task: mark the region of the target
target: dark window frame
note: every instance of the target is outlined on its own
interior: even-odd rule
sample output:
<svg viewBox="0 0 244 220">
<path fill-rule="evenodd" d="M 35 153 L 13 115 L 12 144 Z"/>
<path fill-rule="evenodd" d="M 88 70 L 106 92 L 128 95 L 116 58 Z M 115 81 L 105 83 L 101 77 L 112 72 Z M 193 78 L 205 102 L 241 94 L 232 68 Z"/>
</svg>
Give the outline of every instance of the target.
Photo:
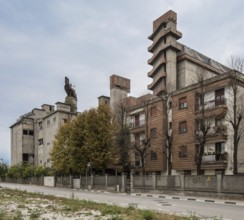
<svg viewBox="0 0 244 220">
<path fill-rule="evenodd" d="M 181 159 L 188 158 L 188 150 L 186 145 L 183 145 L 179 146 L 179 153 L 178 157 Z"/>
<path fill-rule="evenodd" d="M 157 136 L 157 128 L 151 128 L 150 131 L 150 137 L 152 138 L 156 138 Z"/>
<path fill-rule="evenodd" d="M 179 109 L 186 109 L 188 107 L 187 102 L 187 97 L 186 96 L 179 99 Z"/>
<path fill-rule="evenodd" d="M 151 150 L 151 158 L 150 156 L 151 160 L 157 160 L 158 159 L 157 155 L 158 156 L 156 151 Z"/>
<path fill-rule="evenodd" d="M 187 133 L 188 129 L 187 128 L 187 121 L 181 121 L 183 122 L 179 122 L 179 134 L 182 134 Z"/>
</svg>

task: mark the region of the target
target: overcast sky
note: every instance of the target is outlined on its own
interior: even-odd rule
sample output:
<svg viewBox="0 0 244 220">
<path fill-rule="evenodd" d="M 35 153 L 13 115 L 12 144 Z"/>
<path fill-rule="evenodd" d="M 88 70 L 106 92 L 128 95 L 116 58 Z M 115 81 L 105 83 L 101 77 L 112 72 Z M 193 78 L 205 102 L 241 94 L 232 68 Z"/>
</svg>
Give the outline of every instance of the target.
<svg viewBox="0 0 244 220">
<path fill-rule="evenodd" d="M 151 67 L 146 62 L 152 56 L 146 49 L 152 42 L 146 38 L 152 33 L 152 22 L 168 10 L 171 9 L 178 13 L 178 30 L 182 32 L 183 36 L 180 42 L 224 64 L 231 55 L 244 56 L 244 0 L 231 1 L 227 0 L 68 0 L 0 0 L 0 139 L 0 159 L 3 158 L 7 163 L 10 159 L 10 126 L 16 121 L 19 116 L 28 112 L 35 108 L 40 108 L 42 104 L 54 104 L 58 101 L 64 101 L 66 94 L 63 89 L 65 76 L 69 77 L 76 90 L 78 98 L 78 110 L 82 111 L 97 105 L 97 97 L 101 95 L 109 95 L 109 75 L 117 74 L 131 79 L 131 96 L 138 96 L 144 94 L 147 90 L 147 86 L 152 80 L 146 76 Z"/>
</svg>

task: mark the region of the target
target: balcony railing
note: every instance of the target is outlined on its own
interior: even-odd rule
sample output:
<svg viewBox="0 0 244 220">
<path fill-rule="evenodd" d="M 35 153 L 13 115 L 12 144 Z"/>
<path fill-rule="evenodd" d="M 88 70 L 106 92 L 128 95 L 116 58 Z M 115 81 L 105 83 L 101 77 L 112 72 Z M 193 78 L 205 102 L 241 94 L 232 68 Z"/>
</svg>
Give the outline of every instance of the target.
<svg viewBox="0 0 244 220">
<path fill-rule="evenodd" d="M 131 122 L 129 126 L 131 128 L 136 128 L 141 127 L 145 125 L 145 119 L 143 119 L 143 120 Z"/>
<path fill-rule="evenodd" d="M 203 155 L 202 160 L 203 163 L 207 163 L 222 162 L 227 161 L 227 159 L 228 153 L 226 152 L 224 153 L 214 153 L 210 155 Z"/>
<path fill-rule="evenodd" d="M 217 106 L 226 105 L 226 98 L 222 98 L 220 99 L 216 99 L 205 102 L 203 103 L 205 104 L 203 105 L 197 104 L 196 107 L 197 112 L 198 110 L 202 110 L 203 106 L 204 106 L 204 110 L 205 108 L 206 110 L 215 108 Z"/>
<path fill-rule="evenodd" d="M 209 137 L 219 135 L 226 135 L 227 133 L 227 126 L 225 125 L 221 125 L 219 126 L 211 126 L 209 130 L 208 131 L 207 136 Z M 201 132 L 200 130 L 196 132 L 196 135 L 201 136 L 202 136 L 202 130 Z"/>
</svg>

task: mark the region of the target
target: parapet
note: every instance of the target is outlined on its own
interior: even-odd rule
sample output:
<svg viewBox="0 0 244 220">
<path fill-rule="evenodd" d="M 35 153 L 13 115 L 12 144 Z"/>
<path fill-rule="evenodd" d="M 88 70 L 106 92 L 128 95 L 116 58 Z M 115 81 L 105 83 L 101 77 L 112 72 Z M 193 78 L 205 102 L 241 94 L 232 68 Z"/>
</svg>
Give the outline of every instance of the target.
<svg viewBox="0 0 244 220">
<path fill-rule="evenodd" d="M 154 31 L 162 24 L 166 24 L 171 21 L 172 22 L 176 24 L 177 22 L 177 13 L 171 10 L 170 10 L 158 18 L 153 22 L 153 31 Z"/>
<path fill-rule="evenodd" d="M 126 92 L 130 93 L 130 79 L 125 78 L 117 75 L 112 75 L 110 78 L 110 89 L 116 88 L 122 90 L 126 91 Z"/>
</svg>

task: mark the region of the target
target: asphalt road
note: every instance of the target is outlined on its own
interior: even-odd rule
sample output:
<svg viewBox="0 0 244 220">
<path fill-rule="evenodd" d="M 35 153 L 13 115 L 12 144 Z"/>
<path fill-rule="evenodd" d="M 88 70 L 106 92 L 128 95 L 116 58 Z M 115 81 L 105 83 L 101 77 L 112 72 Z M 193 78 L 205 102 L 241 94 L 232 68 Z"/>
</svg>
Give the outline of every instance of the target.
<svg viewBox="0 0 244 220">
<path fill-rule="evenodd" d="M 132 206 L 142 209 L 147 209 L 160 211 L 162 212 L 180 215 L 190 215 L 192 212 L 203 219 L 213 219 L 216 217 L 223 217 L 214 219 L 232 220 L 244 220 L 244 202 L 241 202 L 229 200 L 216 200 L 204 198 L 175 196 L 160 195 L 134 194 L 129 195 L 120 193 L 112 193 L 91 191 L 87 191 L 63 188 L 55 188 L 31 185 L 27 185 L 4 183 L 0 183 L 0 187 L 5 187 L 13 189 L 25 190 L 29 192 L 33 192 L 40 193 L 62 197 L 73 198 L 95 201 L 96 202 L 103 203 L 114 204 L 125 207 Z"/>
</svg>

